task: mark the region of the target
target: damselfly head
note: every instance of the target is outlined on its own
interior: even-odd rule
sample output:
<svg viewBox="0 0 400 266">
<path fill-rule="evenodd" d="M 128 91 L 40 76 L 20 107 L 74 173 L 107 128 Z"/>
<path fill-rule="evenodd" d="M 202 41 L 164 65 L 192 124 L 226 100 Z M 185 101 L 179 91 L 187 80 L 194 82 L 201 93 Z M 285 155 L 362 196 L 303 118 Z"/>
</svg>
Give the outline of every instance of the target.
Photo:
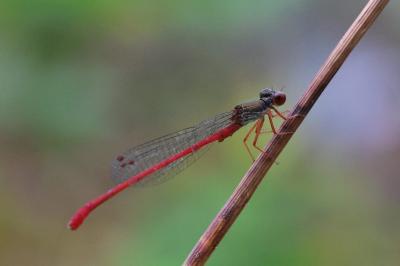
<svg viewBox="0 0 400 266">
<path fill-rule="evenodd" d="M 275 92 L 274 90 L 269 88 L 264 88 L 266 89 L 262 89 L 260 92 L 260 98 L 267 98 L 272 96 Z"/>
<path fill-rule="evenodd" d="M 279 106 L 284 104 L 286 100 L 286 95 L 284 92 L 280 91 L 276 91 L 272 89 L 268 88 L 264 88 L 266 89 L 261 90 L 260 95 L 260 99 L 265 98 L 271 98 L 272 100 L 272 104 Z"/>
</svg>

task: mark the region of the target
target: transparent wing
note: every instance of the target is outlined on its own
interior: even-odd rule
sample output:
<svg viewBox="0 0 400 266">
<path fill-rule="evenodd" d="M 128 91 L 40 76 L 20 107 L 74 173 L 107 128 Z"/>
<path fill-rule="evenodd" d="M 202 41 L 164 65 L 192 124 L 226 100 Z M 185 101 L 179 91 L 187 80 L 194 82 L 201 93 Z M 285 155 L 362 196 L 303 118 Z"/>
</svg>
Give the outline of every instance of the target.
<svg viewBox="0 0 400 266">
<path fill-rule="evenodd" d="M 175 132 L 148 142 L 130 149 L 118 156 L 112 161 L 111 168 L 111 174 L 112 178 L 115 182 L 120 183 L 131 177 L 136 175 L 141 172 L 190 147 L 201 140 L 223 128 L 231 124 L 233 111 L 217 115 L 214 118 L 202 121 L 198 125 Z M 137 184 L 140 185 L 157 184 L 163 182 L 179 173 L 191 164 L 203 154 L 209 147 L 208 146 L 187 155 L 146 177 Z"/>
</svg>

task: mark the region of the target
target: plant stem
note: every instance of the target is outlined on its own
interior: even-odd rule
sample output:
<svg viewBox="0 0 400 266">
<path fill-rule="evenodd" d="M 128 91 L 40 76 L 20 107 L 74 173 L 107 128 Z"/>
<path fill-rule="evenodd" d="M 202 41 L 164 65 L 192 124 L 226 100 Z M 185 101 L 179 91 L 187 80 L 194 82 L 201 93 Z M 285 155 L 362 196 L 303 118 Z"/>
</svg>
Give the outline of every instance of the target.
<svg viewBox="0 0 400 266">
<path fill-rule="evenodd" d="M 390 0 L 370 0 L 344 35 L 314 78 L 305 93 L 299 100 L 289 115 L 277 132 L 266 146 L 260 155 L 247 172 L 231 196 L 223 207 L 203 234 L 185 261 L 183 265 L 203 265 L 210 256 L 241 212 L 253 194 L 265 175 L 304 119 L 318 98 L 341 66 L 347 57 Z"/>
</svg>

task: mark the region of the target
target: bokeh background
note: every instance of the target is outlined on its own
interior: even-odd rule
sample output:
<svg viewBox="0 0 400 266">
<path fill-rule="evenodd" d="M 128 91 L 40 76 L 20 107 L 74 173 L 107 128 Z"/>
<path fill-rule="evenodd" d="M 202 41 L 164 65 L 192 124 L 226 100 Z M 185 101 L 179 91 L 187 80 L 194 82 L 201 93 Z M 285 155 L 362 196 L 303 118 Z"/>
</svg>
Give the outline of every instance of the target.
<svg viewBox="0 0 400 266">
<path fill-rule="evenodd" d="M 246 130 L 216 146 L 193 166 L 165 184 L 141 189 L 130 189 L 97 210 L 77 232 L 68 231 L 66 224 L 73 212 L 86 201 L 114 186 L 109 177 L 109 162 L 116 154 L 145 141 L 194 124 L 217 113 L 228 110 L 238 103 L 255 98 L 262 87 L 284 88 L 288 96 L 287 110 L 293 106 L 339 39 L 367 1 L 322 0 L 272 1 L 121 1 L 98 1 L 66 0 L 52 1 L 2 0 L 0 7 L 0 265 L 180 265 L 206 227 L 224 203 L 251 163 L 241 142 Z M 399 170 L 400 148 L 400 59 L 399 2 L 392 1 L 337 74 L 278 160 L 240 217 L 209 260 L 209 265 L 397 265 L 400 260 L 400 187 Z"/>
</svg>

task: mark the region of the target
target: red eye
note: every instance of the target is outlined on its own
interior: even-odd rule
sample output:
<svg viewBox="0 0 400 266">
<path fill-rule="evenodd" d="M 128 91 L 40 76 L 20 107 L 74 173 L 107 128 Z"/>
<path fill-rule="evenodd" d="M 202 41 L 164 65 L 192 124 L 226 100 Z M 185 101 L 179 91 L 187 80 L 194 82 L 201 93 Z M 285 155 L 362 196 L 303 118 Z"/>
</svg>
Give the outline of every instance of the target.
<svg viewBox="0 0 400 266">
<path fill-rule="evenodd" d="M 279 106 L 284 104 L 286 100 L 286 96 L 285 93 L 281 92 L 278 92 L 274 94 L 273 99 L 273 104 Z"/>
</svg>

